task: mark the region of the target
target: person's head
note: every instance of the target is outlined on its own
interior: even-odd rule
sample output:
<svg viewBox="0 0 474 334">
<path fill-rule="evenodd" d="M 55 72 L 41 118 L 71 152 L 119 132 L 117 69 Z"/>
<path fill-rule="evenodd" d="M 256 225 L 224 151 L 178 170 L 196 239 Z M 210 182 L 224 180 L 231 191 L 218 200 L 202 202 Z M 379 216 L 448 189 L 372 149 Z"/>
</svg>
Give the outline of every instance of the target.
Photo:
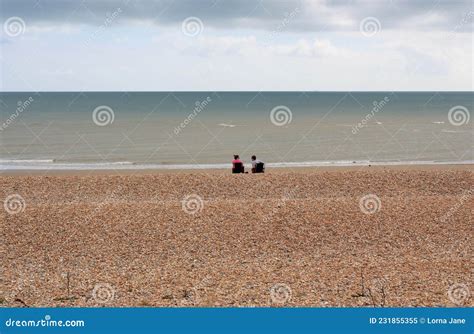
<svg viewBox="0 0 474 334">
<path fill-rule="evenodd" d="M 238 160 L 239 159 L 239 155 L 234 155 L 234 160 Z"/>
<path fill-rule="evenodd" d="M 256 160 L 256 156 L 254 154 L 251 158 L 252 161 L 255 161 Z"/>
</svg>

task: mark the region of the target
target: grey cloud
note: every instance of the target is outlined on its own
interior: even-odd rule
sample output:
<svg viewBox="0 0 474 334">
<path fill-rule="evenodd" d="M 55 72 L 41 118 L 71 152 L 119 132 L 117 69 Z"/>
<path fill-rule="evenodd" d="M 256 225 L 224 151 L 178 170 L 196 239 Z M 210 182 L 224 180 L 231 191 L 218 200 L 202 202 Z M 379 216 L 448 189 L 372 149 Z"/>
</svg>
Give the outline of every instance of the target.
<svg viewBox="0 0 474 334">
<path fill-rule="evenodd" d="M 297 12 L 286 29 L 291 30 L 314 32 L 324 30 L 345 30 L 350 31 L 359 29 L 359 21 L 368 16 L 376 17 L 381 23 L 383 29 L 445 30 L 472 31 L 473 22 L 472 11 L 472 2 L 468 0 L 363 0 L 285 0 L 193 0 L 92 0 L 1 0 L 1 12 L 0 17 L 3 21 L 12 16 L 19 16 L 30 25 L 84 24 L 93 25 L 100 25 L 108 15 L 120 8 L 122 12 L 114 24 L 130 24 L 134 22 L 148 21 L 160 26 L 179 24 L 188 16 L 197 16 L 204 22 L 205 26 L 226 29 L 251 29 L 274 30 L 289 14 Z M 432 20 L 433 15 L 438 19 Z M 342 26 L 341 21 L 347 22 Z"/>
</svg>

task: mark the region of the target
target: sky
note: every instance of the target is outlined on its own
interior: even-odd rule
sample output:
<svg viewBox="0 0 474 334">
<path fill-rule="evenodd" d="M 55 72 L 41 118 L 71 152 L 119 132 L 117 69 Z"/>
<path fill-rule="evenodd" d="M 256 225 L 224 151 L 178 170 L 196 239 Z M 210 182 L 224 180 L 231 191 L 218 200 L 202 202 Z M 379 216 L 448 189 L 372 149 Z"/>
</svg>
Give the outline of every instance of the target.
<svg viewBox="0 0 474 334">
<path fill-rule="evenodd" d="M 191 1 L 133 0 L 0 0 L 0 77 L 0 91 L 316 91 L 448 91 L 473 91 L 473 50 L 474 2 L 470 0 L 285 0 L 198 0 Z"/>
</svg>

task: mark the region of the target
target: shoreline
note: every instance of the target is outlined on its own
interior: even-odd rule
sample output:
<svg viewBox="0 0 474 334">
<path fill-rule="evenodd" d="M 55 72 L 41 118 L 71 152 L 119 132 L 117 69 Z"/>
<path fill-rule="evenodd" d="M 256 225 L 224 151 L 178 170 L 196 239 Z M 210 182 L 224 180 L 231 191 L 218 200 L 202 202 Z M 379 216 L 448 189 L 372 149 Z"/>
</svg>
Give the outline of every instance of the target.
<svg viewBox="0 0 474 334">
<path fill-rule="evenodd" d="M 135 169 L 131 167 L 128 169 L 30 169 L 14 169 L 0 170 L 0 176 L 45 175 L 51 176 L 58 175 L 118 175 L 175 174 L 193 174 L 197 173 L 224 174 L 230 173 L 230 162 L 228 168 L 217 168 L 203 169 L 199 168 L 193 169 L 189 168 L 181 169 L 149 168 L 151 169 Z M 396 171 L 403 170 L 461 170 L 474 171 L 474 163 L 461 163 L 457 164 L 447 163 L 421 164 L 390 164 L 384 165 L 380 164 L 362 165 L 351 165 L 337 166 L 333 165 L 327 166 L 300 166 L 266 167 L 266 174 L 271 173 L 281 173 L 294 172 L 298 173 L 305 172 L 332 171 L 353 171 L 357 170 L 366 171 L 392 170 Z M 251 169 L 246 165 L 246 172 Z"/>
</svg>

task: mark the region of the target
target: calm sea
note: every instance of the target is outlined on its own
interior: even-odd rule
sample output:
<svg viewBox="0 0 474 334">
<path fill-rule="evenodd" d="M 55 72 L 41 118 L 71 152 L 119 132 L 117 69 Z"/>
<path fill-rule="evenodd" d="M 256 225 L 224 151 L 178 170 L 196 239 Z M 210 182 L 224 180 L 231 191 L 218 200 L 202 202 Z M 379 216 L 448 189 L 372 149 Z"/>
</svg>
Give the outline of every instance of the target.
<svg viewBox="0 0 474 334">
<path fill-rule="evenodd" d="M 0 125 L 0 169 L 95 169 L 228 167 L 233 154 L 240 154 L 246 163 L 254 153 L 269 166 L 381 164 L 430 163 L 473 163 L 473 127 L 470 118 L 474 102 L 474 93 L 470 92 L 214 92 L 92 92 L 38 93 L 0 93 L 1 120 Z"/>
</svg>

